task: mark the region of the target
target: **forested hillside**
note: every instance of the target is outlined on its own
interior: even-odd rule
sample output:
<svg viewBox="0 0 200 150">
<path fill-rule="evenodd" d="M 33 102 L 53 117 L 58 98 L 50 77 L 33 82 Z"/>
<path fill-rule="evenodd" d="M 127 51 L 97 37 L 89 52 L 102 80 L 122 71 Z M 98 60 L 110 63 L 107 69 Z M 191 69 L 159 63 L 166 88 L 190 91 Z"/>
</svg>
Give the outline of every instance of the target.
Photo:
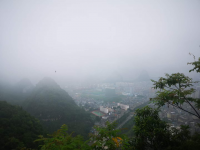
<svg viewBox="0 0 200 150">
<path fill-rule="evenodd" d="M 38 141 L 37 143 L 33 142 L 38 138 L 38 135 L 42 135 L 45 134 L 45 133 L 42 126 L 39 121 L 33 117 L 25 111 L 20 107 L 11 105 L 4 101 L 0 101 L 0 149 L 3 150 L 19 149 L 24 147 L 31 148 L 37 148 L 39 145 Z"/>
<path fill-rule="evenodd" d="M 90 114 L 83 109 L 79 108 L 68 94 L 67 92 L 60 88 L 60 86 L 53 80 L 49 78 L 45 78 L 39 82 L 34 89 L 32 93 L 29 97 L 24 103 L 23 105 L 24 109 L 32 115 L 39 119 L 46 130 L 51 133 L 59 129 L 62 124 L 66 124 L 69 128 L 69 132 L 73 131 L 75 135 L 80 134 L 84 136 L 85 137 L 87 137 L 89 132 L 91 128 L 94 124 L 92 118 L 91 120 Z"/>
<path fill-rule="evenodd" d="M 44 128 L 50 133 L 52 133 L 60 128 L 61 125 L 64 124 L 68 125 L 69 129 L 69 133 L 73 131 L 74 135 L 80 134 L 87 138 L 90 130 L 94 123 L 89 113 L 77 106 L 73 100 L 68 94 L 67 92 L 60 88 L 60 87 L 55 81 L 47 77 L 42 80 L 34 87 L 28 79 L 23 79 L 19 82 L 13 86 L 6 83 L 0 83 L 0 101 L 6 101 L 11 104 L 20 106 L 29 113 L 35 117 L 39 119 Z"/>
</svg>

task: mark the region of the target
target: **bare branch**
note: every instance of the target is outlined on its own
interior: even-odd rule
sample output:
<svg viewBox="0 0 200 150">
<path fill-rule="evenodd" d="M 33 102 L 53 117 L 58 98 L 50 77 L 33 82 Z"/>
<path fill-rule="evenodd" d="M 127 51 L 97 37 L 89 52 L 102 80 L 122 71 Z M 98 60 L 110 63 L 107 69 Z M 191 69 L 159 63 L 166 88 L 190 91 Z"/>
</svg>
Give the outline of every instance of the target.
<svg viewBox="0 0 200 150">
<path fill-rule="evenodd" d="M 184 111 L 197 117 L 200 119 L 200 117 L 197 115 L 186 110 L 181 107 L 180 107 L 177 105 L 172 104 L 168 102 L 168 104 L 178 108 Z"/>
<path fill-rule="evenodd" d="M 194 107 L 185 97 L 184 95 L 184 97 L 185 101 L 191 106 L 198 116 L 199 119 L 200 117 L 200 115 L 199 114 Z"/>
</svg>

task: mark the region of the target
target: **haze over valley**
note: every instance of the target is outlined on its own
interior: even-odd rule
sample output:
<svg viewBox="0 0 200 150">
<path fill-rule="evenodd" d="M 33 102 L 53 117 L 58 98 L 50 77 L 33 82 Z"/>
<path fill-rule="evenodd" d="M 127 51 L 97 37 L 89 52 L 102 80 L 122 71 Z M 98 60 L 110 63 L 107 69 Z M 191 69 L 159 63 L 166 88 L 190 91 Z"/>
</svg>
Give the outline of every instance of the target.
<svg viewBox="0 0 200 150">
<path fill-rule="evenodd" d="M 199 28 L 200 24 L 199 13 L 199 2 L 195 0 L 191 2 L 186 0 L 174 2 L 170 1 L 163 2 L 139 1 L 84 1 L 49 1 L 45 0 L 41 2 L 37 1 L 12 1 L 8 2 L 3 0 L 0 5 L 1 9 L 0 21 L 1 23 L 0 33 L 1 31 L 0 42 L 1 47 L 0 63 L 1 73 L 0 71 L 1 80 L 15 83 L 19 81 L 23 78 L 29 78 L 32 83 L 36 84 L 43 78 L 47 76 L 52 78 L 59 84 L 64 84 L 68 82 L 84 82 L 90 80 L 99 81 L 106 80 L 114 74 L 118 74 L 125 80 L 135 80 L 142 70 L 146 70 L 150 77 L 158 77 L 162 76 L 166 73 L 182 72 L 187 74 L 190 67 L 186 64 L 194 59 L 187 54 L 190 52 L 196 56 L 200 56 L 200 32 Z"/>
<path fill-rule="evenodd" d="M 157 0 L 63 0 L 17 0 L 0 0 L 0 7 L 0 133 L 2 140 L 0 140 L 0 149 L 5 150 L 16 149 L 40 149 L 44 150 L 59 149 L 66 149 L 70 150 L 79 149 L 89 150 L 100 149 L 108 149 L 113 150 L 120 149 L 139 149 L 144 150 L 155 149 L 181 149 L 190 147 L 190 150 L 195 150 L 199 148 L 200 134 L 200 82 L 200 0 L 192 0 L 165 1 Z"/>
</svg>

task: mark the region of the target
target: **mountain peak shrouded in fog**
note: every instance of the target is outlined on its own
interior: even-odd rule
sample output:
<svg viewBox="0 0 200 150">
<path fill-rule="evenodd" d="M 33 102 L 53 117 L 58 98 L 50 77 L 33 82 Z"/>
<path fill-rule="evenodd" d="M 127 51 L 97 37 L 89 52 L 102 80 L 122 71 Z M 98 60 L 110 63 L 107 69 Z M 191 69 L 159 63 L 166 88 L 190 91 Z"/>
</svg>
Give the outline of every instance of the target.
<svg viewBox="0 0 200 150">
<path fill-rule="evenodd" d="M 24 103 L 24 109 L 32 115 L 39 119 L 44 127 L 46 128 L 48 132 L 52 133 L 62 126 L 63 124 L 67 124 L 70 132 L 77 131 L 74 133 L 83 135 L 86 137 L 88 134 L 90 130 L 93 125 L 93 121 L 89 113 L 82 109 L 77 106 L 73 99 L 65 90 L 61 89 L 59 85 L 51 78 L 47 77 L 45 77 L 38 83 L 31 94 L 28 98 Z"/>
<path fill-rule="evenodd" d="M 36 84 L 36 87 L 49 87 L 60 88 L 60 86 L 55 82 L 56 81 L 49 77 L 44 77 L 43 79 L 39 81 L 40 82 Z"/>
</svg>

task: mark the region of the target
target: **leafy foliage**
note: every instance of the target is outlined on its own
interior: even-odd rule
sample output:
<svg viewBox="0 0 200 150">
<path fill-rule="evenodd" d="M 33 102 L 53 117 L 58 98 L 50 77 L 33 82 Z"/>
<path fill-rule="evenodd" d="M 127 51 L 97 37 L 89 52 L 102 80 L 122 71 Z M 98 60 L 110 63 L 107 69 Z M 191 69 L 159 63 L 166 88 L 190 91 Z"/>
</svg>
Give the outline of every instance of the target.
<svg viewBox="0 0 200 150">
<path fill-rule="evenodd" d="M 68 134 L 68 128 L 65 124 L 61 126 L 61 129 L 60 129 L 51 135 L 48 135 L 51 137 L 47 138 L 43 137 L 44 136 L 39 136 L 39 140 L 38 138 L 35 142 L 41 141 L 45 144 L 41 145 L 41 150 L 87 150 L 91 149 L 89 145 L 88 146 L 87 141 L 83 141 L 83 139 L 80 135 L 73 137 L 72 134 Z"/>
<path fill-rule="evenodd" d="M 154 98 L 149 99 L 154 102 L 159 106 L 164 106 L 162 105 L 167 104 L 173 106 L 189 113 L 199 118 L 200 118 L 200 116 L 197 110 L 193 105 L 195 105 L 199 110 L 200 106 L 200 99 L 195 99 L 190 96 L 191 94 L 195 92 L 195 89 L 191 88 L 195 82 L 192 81 L 192 78 L 190 78 L 182 73 L 176 73 L 174 74 L 168 75 L 170 74 L 166 74 L 166 78 L 161 77 L 158 81 L 151 80 L 154 82 L 154 88 L 161 90 L 156 92 L 156 97 Z M 190 111 L 186 110 L 183 106 L 182 108 L 183 104 L 188 104 L 191 108 L 192 106 L 193 111 Z"/>
<path fill-rule="evenodd" d="M 194 58 L 194 62 L 192 62 L 186 63 L 194 66 L 194 68 L 190 70 L 189 71 L 189 72 L 196 71 L 196 72 L 200 72 L 200 56 L 196 62 L 195 60 L 195 56 L 193 54 L 189 53 L 191 56 L 192 54 Z"/>
<path fill-rule="evenodd" d="M 169 127 L 166 122 L 165 122 L 161 120 L 160 119 L 158 115 L 159 110 L 157 109 L 153 109 L 147 106 L 143 108 L 136 110 L 135 125 L 133 129 L 134 131 L 135 136 L 130 140 L 130 144 L 132 147 L 132 149 L 139 150 L 150 150 L 148 149 L 157 150 L 161 150 L 159 149 L 166 150 L 198 150 L 200 144 L 199 142 L 200 138 L 200 134 L 196 133 L 195 135 L 191 135 L 188 126 L 181 126 L 180 130 L 174 127 Z"/>
<path fill-rule="evenodd" d="M 137 149 L 145 149 L 148 147 L 154 149 L 162 149 L 168 145 L 169 143 L 169 138 L 168 127 L 166 123 L 159 118 L 158 114 L 158 110 L 156 108 L 155 110 L 147 106 L 142 109 L 138 109 L 136 110 L 135 125 L 133 128 L 135 136 L 133 139 L 134 143 L 134 148 Z"/>
<path fill-rule="evenodd" d="M 41 150 L 58 150 L 56 149 L 65 150 L 74 150 L 78 149 L 89 150 L 100 150 L 107 149 L 111 150 L 122 149 L 127 149 L 129 145 L 127 144 L 128 142 L 128 138 L 120 133 L 120 130 L 115 130 L 116 125 L 115 123 L 111 124 L 108 121 L 106 127 L 95 127 L 96 131 L 96 133 L 90 135 L 90 140 L 84 142 L 82 137 L 78 135 L 79 136 L 74 137 L 70 134 L 67 133 L 68 129 L 67 125 L 62 125 L 61 129 L 60 129 L 56 132 L 54 134 L 50 135 L 49 134 L 50 138 L 46 138 L 42 136 L 38 136 L 40 138 L 35 141 L 43 141 L 44 143 L 45 144 L 41 145 Z"/>
<path fill-rule="evenodd" d="M 129 145 L 128 144 L 128 138 L 124 135 L 120 134 L 121 131 L 116 129 L 116 123 L 109 124 L 111 123 L 107 122 L 106 127 L 100 127 L 96 126 L 95 128 L 97 132 L 96 134 L 92 134 L 90 135 L 90 139 L 92 142 L 91 148 L 94 149 L 98 150 L 105 149 L 113 150 L 120 149 L 127 149 Z"/>
</svg>

